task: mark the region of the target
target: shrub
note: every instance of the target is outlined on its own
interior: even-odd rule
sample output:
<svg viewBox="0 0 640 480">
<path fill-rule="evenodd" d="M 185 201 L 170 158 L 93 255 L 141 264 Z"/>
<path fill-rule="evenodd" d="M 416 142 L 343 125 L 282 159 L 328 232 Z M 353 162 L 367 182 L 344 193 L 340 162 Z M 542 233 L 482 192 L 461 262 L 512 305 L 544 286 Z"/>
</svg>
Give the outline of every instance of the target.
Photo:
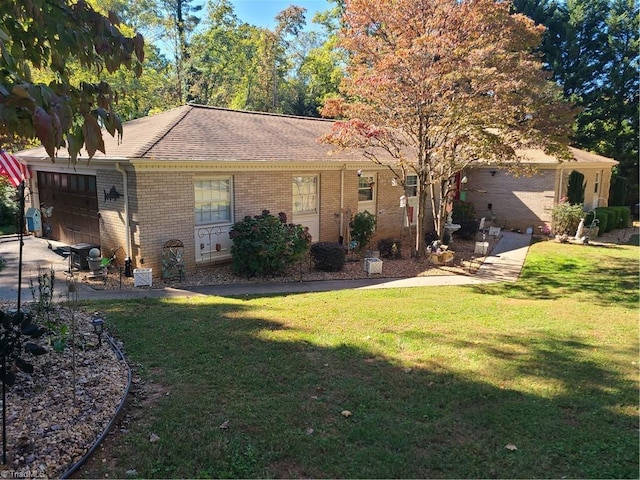
<svg viewBox="0 0 640 480">
<path fill-rule="evenodd" d="M 336 242 L 317 242 L 311 246 L 310 252 L 315 268 L 322 271 L 334 272 L 341 271 L 344 266 L 346 257 L 344 247 L 340 244 Z"/>
<path fill-rule="evenodd" d="M 471 219 L 466 219 L 460 220 L 453 222 L 458 224 L 462 227 L 454 233 L 457 237 L 464 239 L 473 239 L 479 230 L 479 222 L 473 218 Z"/>
<path fill-rule="evenodd" d="M 462 221 L 467 220 L 475 219 L 476 216 L 474 204 L 470 202 L 460 200 L 456 200 L 453 204 L 452 217 L 453 223 L 461 224 Z"/>
<path fill-rule="evenodd" d="M 246 216 L 243 221 L 235 223 L 229 233 L 233 243 L 231 249 L 233 260 L 232 266 L 235 272 L 244 276 L 256 276 L 275 275 L 283 272 L 289 267 L 302 259 L 308 252 L 311 239 L 308 229 L 300 225 L 286 224 L 286 215 L 282 214 L 278 217 L 269 214 L 266 209 L 262 214 L 254 217 Z"/>
<path fill-rule="evenodd" d="M 401 245 L 399 241 L 392 239 L 386 238 L 388 239 L 381 239 L 378 243 L 378 250 L 382 258 L 395 259 L 399 259 L 402 257 L 401 252 Z"/>
<path fill-rule="evenodd" d="M 439 237 L 435 231 L 430 231 L 426 233 L 425 234 L 425 245 L 429 245 L 436 241 L 440 240 Z"/>
<path fill-rule="evenodd" d="M 609 207 L 605 207 L 606 211 L 610 214 L 611 218 L 610 220 L 609 231 L 614 230 L 621 227 L 621 216 L 620 211 L 616 208 Z"/>
<path fill-rule="evenodd" d="M 374 232 L 376 224 L 376 220 L 374 215 L 367 211 L 359 212 L 351 219 L 349 226 L 352 240 L 356 242 L 357 246 L 356 249 L 359 252 L 363 251 L 370 241 Z"/>
<path fill-rule="evenodd" d="M 16 199 L 16 190 L 6 177 L 0 175 L 0 225 L 14 225 L 18 223 L 19 204 Z"/>
<path fill-rule="evenodd" d="M 623 206 L 615 206 L 611 207 L 607 207 L 611 210 L 616 211 L 619 216 L 619 222 L 617 228 L 628 228 L 631 224 L 630 222 L 631 218 L 631 212 L 630 208 Z"/>
<path fill-rule="evenodd" d="M 629 191 L 629 181 L 627 178 L 619 176 L 615 176 L 611 182 L 609 193 L 609 206 L 621 206 L 625 205 L 628 189 Z"/>
<path fill-rule="evenodd" d="M 605 232 L 606 227 L 608 222 L 609 214 L 604 211 L 591 210 L 587 214 L 585 218 L 585 227 L 598 226 L 598 235 Z"/>
<path fill-rule="evenodd" d="M 616 211 L 612 210 L 607 207 L 599 207 L 595 209 L 597 213 L 599 220 L 601 216 L 606 217 L 606 220 L 602 219 L 600 221 L 600 231 L 604 233 L 610 232 L 616 228 L 619 223 L 619 215 Z"/>
<path fill-rule="evenodd" d="M 567 202 L 563 202 L 554 206 L 552 212 L 552 231 L 557 235 L 568 235 L 573 236 L 577 230 L 579 224 L 584 215 L 584 213 L 582 205 L 571 205 Z"/>
<path fill-rule="evenodd" d="M 459 200 L 453 202 L 452 219 L 453 223 L 461 225 L 461 228 L 453 233 L 458 237 L 465 239 L 473 239 L 479 230 L 479 223 L 476 219 L 476 214 L 474 204 L 470 202 Z"/>
</svg>

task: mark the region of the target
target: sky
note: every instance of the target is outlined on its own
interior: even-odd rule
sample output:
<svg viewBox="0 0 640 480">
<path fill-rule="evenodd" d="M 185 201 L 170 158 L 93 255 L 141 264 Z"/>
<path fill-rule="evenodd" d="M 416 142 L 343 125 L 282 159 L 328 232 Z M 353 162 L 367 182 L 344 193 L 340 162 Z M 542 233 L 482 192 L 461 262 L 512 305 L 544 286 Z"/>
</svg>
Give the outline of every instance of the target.
<svg viewBox="0 0 640 480">
<path fill-rule="evenodd" d="M 275 25 L 274 19 L 277 14 L 291 5 L 302 7 L 307 9 L 305 16 L 308 24 L 310 23 L 315 13 L 319 11 L 326 11 L 334 5 L 325 0 L 229 0 L 234 7 L 235 12 L 239 20 L 255 26 L 270 28 Z"/>
</svg>

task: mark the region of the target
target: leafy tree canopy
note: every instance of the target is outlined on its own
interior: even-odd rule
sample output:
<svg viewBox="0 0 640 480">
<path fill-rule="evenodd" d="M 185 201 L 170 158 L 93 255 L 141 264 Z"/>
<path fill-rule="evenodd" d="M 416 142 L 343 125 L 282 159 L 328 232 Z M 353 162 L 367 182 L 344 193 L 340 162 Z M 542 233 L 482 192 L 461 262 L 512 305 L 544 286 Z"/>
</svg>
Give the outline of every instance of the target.
<svg viewBox="0 0 640 480">
<path fill-rule="evenodd" d="M 85 1 L 55 0 L 0 0 L 0 136 L 9 137 L 15 134 L 28 138 L 39 138 L 51 158 L 55 159 L 57 148 L 66 146 L 74 164 L 81 148 L 85 148 L 90 157 L 97 151 L 104 152 L 101 125 L 112 135 L 122 135 L 121 120 L 112 108 L 118 97 L 105 81 L 72 83 L 70 64 L 75 61 L 84 69 L 114 73 L 123 66 L 140 76 L 144 59 L 144 42 L 141 35 L 126 36 L 121 32 L 116 14 L 102 15 Z M 55 78 L 47 84 L 33 81 L 32 69 L 50 69 Z"/>
<path fill-rule="evenodd" d="M 538 23 L 545 26 L 546 30 L 540 50 L 547 66 L 567 97 L 581 108 L 574 125 L 573 142 L 577 146 L 621 161 L 619 172 L 638 184 L 638 139 L 640 134 L 638 116 L 640 92 L 640 78 L 637 73 L 640 66 L 640 7 L 637 0 L 513 0 L 514 8 L 532 18 Z"/>
<path fill-rule="evenodd" d="M 491 0 L 392 0 L 384 2 L 351 0 L 346 3 L 342 44 L 351 55 L 346 78 L 341 87 L 342 97 L 326 103 L 323 113 L 327 116 L 346 119 L 335 124 L 334 132 L 324 140 L 343 148 L 357 148 L 373 161 L 388 166 L 398 178 L 405 179 L 408 172 L 418 174 L 419 209 L 416 248 L 420 254 L 425 231 L 424 216 L 429 192 L 436 231 L 442 235 L 454 175 L 471 163 L 479 161 L 518 165 L 517 148 L 539 147 L 562 158 L 568 157 L 567 143 L 572 116 L 569 108 L 561 99 L 561 92 L 542 68 L 542 62 L 534 52 L 541 40 L 543 29 L 523 15 L 510 13 L 510 3 Z"/>
</svg>

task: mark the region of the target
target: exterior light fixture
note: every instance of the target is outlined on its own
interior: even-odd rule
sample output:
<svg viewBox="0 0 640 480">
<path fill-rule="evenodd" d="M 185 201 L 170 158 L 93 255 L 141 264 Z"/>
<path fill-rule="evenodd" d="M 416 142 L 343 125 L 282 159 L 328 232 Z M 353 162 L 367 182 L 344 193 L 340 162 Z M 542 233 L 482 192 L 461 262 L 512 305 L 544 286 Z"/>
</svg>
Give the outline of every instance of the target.
<svg viewBox="0 0 640 480">
<path fill-rule="evenodd" d="M 93 319 L 92 320 L 92 324 L 94 331 L 98 337 L 98 346 L 100 347 L 102 344 L 101 336 L 102 336 L 104 329 L 104 320 L 101 318 L 95 318 Z"/>
</svg>

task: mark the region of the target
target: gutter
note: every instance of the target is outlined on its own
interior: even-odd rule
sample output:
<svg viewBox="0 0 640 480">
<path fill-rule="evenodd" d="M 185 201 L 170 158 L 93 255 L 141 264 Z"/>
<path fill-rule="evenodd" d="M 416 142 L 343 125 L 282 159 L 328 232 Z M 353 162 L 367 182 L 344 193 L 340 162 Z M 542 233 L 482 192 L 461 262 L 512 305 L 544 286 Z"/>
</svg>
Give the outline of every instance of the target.
<svg viewBox="0 0 640 480">
<path fill-rule="evenodd" d="M 126 256 L 125 263 L 127 260 L 131 261 L 131 238 L 130 223 L 129 206 L 128 183 L 128 178 L 126 170 L 121 166 L 120 162 L 116 162 L 115 167 L 117 171 L 121 173 L 123 177 L 124 191 L 124 212 L 125 220 L 126 242 Z"/>
</svg>

